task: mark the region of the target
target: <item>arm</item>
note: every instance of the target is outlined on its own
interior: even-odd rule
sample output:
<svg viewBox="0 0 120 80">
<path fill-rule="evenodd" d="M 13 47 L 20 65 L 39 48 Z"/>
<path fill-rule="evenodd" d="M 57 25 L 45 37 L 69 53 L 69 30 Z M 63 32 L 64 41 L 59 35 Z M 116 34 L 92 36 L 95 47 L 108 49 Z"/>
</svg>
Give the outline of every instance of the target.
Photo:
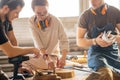
<svg viewBox="0 0 120 80">
<path fill-rule="evenodd" d="M 76 40 L 78 41 L 76 41 L 78 46 L 80 47 L 87 48 L 93 45 L 93 39 L 88 39 L 84 38 L 85 34 L 87 30 L 85 28 L 79 27 L 77 29 L 77 36 L 76 34 L 77 38 Z"/>
<path fill-rule="evenodd" d="M 35 48 L 31 47 L 22 47 L 12 46 L 10 42 L 9 41 L 1 45 L 0 46 L 0 47 L 5 54 L 9 57 L 14 57 L 19 55 L 23 55 L 31 53 L 33 53 L 37 55 L 39 55 L 39 50 Z"/>
<path fill-rule="evenodd" d="M 69 50 L 69 45 L 67 36 L 64 30 L 63 25 L 60 21 L 59 24 L 60 25 L 59 28 L 58 32 L 59 36 L 58 34 L 59 40 L 60 44 L 59 42 L 61 50 L 63 58 L 64 56 L 65 58 Z"/>
<path fill-rule="evenodd" d="M 105 41 L 101 38 L 102 36 L 102 34 L 98 35 L 96 38 L 90 39 L 84 38 L 84 36 L 86 32 L 87 31 L 83 28 L 81 28 L 79 27 L 77 31 L 77 45 L 80 47 L 87 48 L 93 45 L 98 45 L 102 47 L 107 47 L 113 44 L 110 42 L 109 43 Z"/>
<path fill-rule="evenodd" d="M 5 54 L 9 57 L 14 57 L 20 55 L 24 55 L 30 53 L 30 52 L 36 54 L 37 57 L 39 54 L 39 50 L 35 48 L 30 47 L 26 48 L 24 47 L 20 47 L 12 46 L 10 42 L 8 40 L 2 28 L 1 27 L 0 25 L 0 48 L 4 53 Z"/>
<path fill-rule="evenodd" d="M 18 44 L 16 38 L 14 34 L 14 31 L 12 30 L 10 31 L 8 31 L 7 36 L 13 46 L 17 46 Z"/>
<path fill-rule="evenodd" d="M 76 42 L 78 46 L 83 48 L 87 48 L 94 44 L 95 46 L 94 42 L 95 44 L 95 39 L 90 39 L 84 38 L 85 34 L 87 33 L 87 29 L 89 25 L 88 24 L 89 21 L 88 18 L 89 17 L 87 12 L 85 10 L 85 12 L 81 14 L 79 19 L 77 31 L 76 38 Z"/>
<path fill-rule="evenodd" d="M 63 27 L 63 25 L 60 21 L 59 25 L 61 26 L 59 26 L 58 35 L 59 33 L 58 38 L 59 36 L 59 40 L 60 44 L 59 42 L 60 46 L 60 50 L 61 48 L 62 55 L 59 61 L 58 66 L 59 67 L 61 68 L 62 67 L 65 65 L 66 55 L 67 55 L 69 50 L 69 46 L 68 39 Z"/>
</svg>

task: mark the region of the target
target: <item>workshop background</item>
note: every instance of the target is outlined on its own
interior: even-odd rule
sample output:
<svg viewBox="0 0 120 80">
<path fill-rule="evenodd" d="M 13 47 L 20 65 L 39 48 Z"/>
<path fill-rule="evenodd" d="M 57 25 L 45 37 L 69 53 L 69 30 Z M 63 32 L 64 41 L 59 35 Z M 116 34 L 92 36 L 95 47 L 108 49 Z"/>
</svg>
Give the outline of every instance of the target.
<svg viewBox="0 0 120 80">
<path fill-rule="evenodd" d="M 85 10 L 91 6 L 89 2 L 89 0 L 49 0 L 50 4 L 49 3 L 50 7 L 50 10 L 52 14 L 60 18 L 63 23 L 65 30 L 66 34 L 67 33 L 69 39 L 70 49 L 70 53 L 68 54 L 72 54 L 79 55 L 83 54 L 83 51 L 88 49 L 79 48 L 76 44 L 76 29 L 78 26 L 78 22 L 77 24 L 79 17 L 79 15 Z M 18 41 L 20 47 L 21 46 L 34 46 L 33 42 L 29 29 L 28 19 L 31 15 L 32 17 L 33 12 L 31 10 L 30 4 L 31 0 L 25 0 L 25 5 L 27 6 L 25 6 L 20 14 L 20 18 L 14 20 L 13 23 L 13 24 L 15 35 Z M 7 72 L 9 75 L 13 70 L 13 65 L 8 65 L 7 56 L 5 56 L 1 51 L 0 53 L 0 63 L 3 69 L 3 71 Z M 115 1 L 109 0 L 105 0 L 107 3 L 112 5 L 120 9 L 120 0 L 113 0 Z"/>
</svg>

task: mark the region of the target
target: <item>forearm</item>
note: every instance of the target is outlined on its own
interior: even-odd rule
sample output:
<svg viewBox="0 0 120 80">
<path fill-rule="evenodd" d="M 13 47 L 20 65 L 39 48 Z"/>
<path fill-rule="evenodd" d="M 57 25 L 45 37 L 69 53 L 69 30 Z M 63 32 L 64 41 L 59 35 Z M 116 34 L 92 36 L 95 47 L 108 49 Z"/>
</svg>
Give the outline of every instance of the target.
<svg viewBox="0 0 120 80">
<path fill-rule="evenodd" d="M 14 54 L 13 52 L 13 56 L 24 55 L 28 54 L 32 54 L 33 53 L 33 49 L 35 48 L 31 47 L 18 47 L 14 46 L 13 48 Z M 15 55 L 15 54 L 16 54 L 17 55 Z"/>
<path fill-rule="evenodd" d="M 62 57 L 65 58 L 66 58 L 66 57 L 68 53 L 69 52 L 65 49 L 66 50 L 62 50 Z"/>
<path fill-rule="evenodd" d="M 24 48 L 13 46 L 8 42 L 5 43 L 0 46 L 0 47 L 5 54 L 9 57 L 14 57 L 20 55 L 24 55 L 29 53 L 32 52 L 32 48 L 28 47 L 30 48 L 25 48 L 24 46 Z"/>
<path fill-rule="evenodd" d="M 80 38 L 78 39 L 77 40 L 77 44 L 78 46 L 83 48 L 87 48 L 93 45 L 96 45 L 93 43 L 96 43 L 92 40 L 94 39 L 92 39 Z"/>
</svg>

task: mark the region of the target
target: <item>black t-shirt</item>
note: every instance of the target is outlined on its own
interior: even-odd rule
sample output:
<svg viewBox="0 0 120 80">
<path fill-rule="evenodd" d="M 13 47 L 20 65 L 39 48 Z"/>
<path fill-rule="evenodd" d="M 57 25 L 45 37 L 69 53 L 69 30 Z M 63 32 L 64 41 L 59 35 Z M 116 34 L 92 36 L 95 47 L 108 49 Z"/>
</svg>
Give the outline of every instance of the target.
<svg viewBox="0 0 120 80">
<path fill-rule="evenodd" d="M 3 23 L 3 28 L 7 34 L 8 30 L 9 31 L 13 30 L 13 28 L 10 21 L 6 18 L 6 19 Z"/>
<path fill-rule="evenodd" d="M 5 32 L 3 28 L 3 24 L 1 20 L 0 21 L 0 45 L 8 41 L 7 37 L 6 36 Z"/>
</svg>

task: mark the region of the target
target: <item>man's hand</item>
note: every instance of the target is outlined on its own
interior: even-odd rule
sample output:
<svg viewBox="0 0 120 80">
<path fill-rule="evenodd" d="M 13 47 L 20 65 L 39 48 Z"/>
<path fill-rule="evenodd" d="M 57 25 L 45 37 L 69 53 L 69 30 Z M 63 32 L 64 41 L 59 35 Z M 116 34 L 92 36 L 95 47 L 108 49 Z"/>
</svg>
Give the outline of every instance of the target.
<svg viewBox="0 0 120 80">
<path fill-rule="evenodd" d="M 40 51 L 40 52 L 42 55 L 46 54 L 46 49 L 45 48 L 41 48 Z"/>
<path fill-rule="evenodd" d="M 102 47 L 107 47 L 113 44 L 112 42 L 107 42 L 102 39 L 103 34 L 101 34 L 95 39 L 97 44 L 98 45 Z"/>
<path fill-rule="evenodd" d="M 53 70 L 55 69 L 55 65 L 53 61 L 49 62 L 48 63 L 48 69 Z"/>
<path fill-rule="evenodd" d="M 64 67 L 64 66 L 66 62 L 66 57 L 64 57 L 62 56 L 58 62 L 58 63 L 57 67 L 60 68 Z"/>
<path fill-rule="evenodd" d="M 55 65 L 53 61 L 50 56 L 51 55 L 45 54 L 44 53 L 43 58 L 48 64 L 48 69 L 53 70 L 55 69 Z"/>
<path fill-rule="evenodd" d="M 62 57 L 58 60 L 57 67 L 60 68 L 64 67 L 66 62 L 66 56 L 68 52 L 67 50 L 63 50 L 62 53 Z"/>
<path fill-rule="evenodd" d="M 40 50 L 36 48 L 32 48 L 32 53 L 36 54 L 35 55 L 35 57 L 39 57 L 40 55 Z"/>
<path fill-rule="evenodd" d="M 115 42 L 117 34 L 116 32 L 112 33 L 112 31 L 107 31 L 109 32 L 104 31 L 102 38 L 104 41 L 109 42 L 113 42 L 111 43 Z"/>
</svg>

